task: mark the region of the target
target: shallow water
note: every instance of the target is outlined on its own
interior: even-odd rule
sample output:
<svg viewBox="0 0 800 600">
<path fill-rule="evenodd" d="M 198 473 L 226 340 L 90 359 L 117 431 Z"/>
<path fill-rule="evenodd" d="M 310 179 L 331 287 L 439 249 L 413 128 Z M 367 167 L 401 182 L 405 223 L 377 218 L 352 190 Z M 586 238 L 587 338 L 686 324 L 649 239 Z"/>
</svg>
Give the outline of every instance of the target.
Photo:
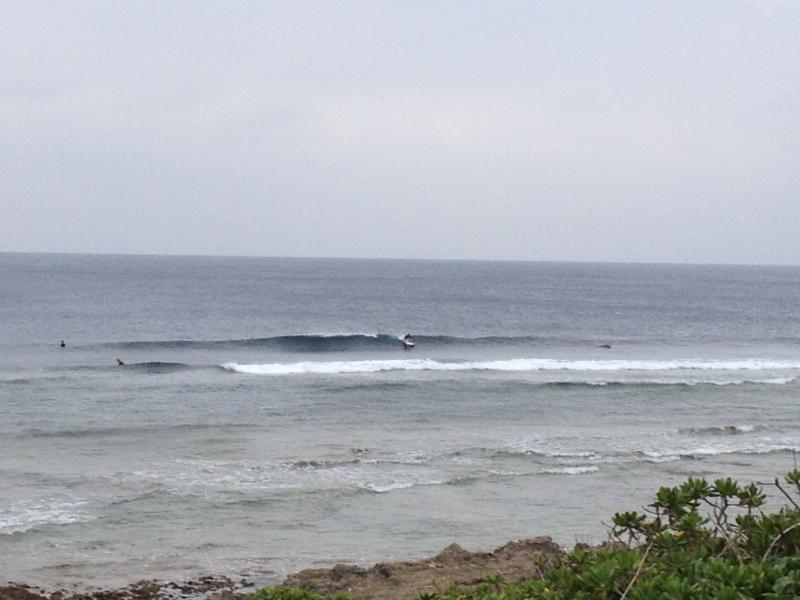
<svg viewBox="0 0 800 600">
<path fill-rule="evenodd" d="M 423 556 L 455 541 L 469 548 L 488 548 L 513 538 L 549 534 L 562 543 L 602 540 L 612 512 L 646 504 L 658 486 L 696 475 L 768 481 L 792 467 L 800 417 L 800 268 L 96 256 L 0 255 L 0 578 L 56 585 L 119 585 L 147 577 L 184 578 L 207 572 L 274 580 L 297 568 L 343 560 L 363 562 Z M 417 347 L 404 350 L 399 338 L 411 330 Z"/>
</svg>

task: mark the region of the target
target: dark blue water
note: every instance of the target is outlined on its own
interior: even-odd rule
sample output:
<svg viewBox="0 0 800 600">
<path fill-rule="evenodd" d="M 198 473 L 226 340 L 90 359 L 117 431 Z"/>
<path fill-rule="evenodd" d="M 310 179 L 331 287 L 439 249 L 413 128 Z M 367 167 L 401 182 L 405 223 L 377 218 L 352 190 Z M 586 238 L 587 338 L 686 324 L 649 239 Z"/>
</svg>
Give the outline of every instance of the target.
<svg viewBox="0 0 800 600">
<path fill-rule="evenodd" d="M 640 507 L 659 485 L 696 475 L 769 480 L 792 467 L 800 419 L 800 268 L 168 257 L 0 255 L 0 578 L 56 584 L 116 584 L 151 576 L 178 578 L 202 573 L 243 574 L 269 581 L 299 567 L 345 560 L 366 562 L 425 555 L 453 542 L 484 549 L 512 538 L 548 533 L 564 544 L 604 539 L 603 524 L 615 510 Z M 405 349 L 399 337 L 412 332 L 417 346 Z"/>
</svg>

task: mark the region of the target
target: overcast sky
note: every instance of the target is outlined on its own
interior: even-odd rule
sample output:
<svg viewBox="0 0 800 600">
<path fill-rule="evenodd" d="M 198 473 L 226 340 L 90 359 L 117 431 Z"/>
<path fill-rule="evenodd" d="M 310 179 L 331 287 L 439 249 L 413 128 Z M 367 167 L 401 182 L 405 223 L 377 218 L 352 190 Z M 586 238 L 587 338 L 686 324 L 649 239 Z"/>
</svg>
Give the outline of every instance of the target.
<svg viewBox="0 0 800 600">
<path fill-rule="evenodd" d="M 366 1 L 362 2 L 36 1 L 0 0 L 0 251 L 84 252 L 749 263 L 800 263 L 800 1 L 550 2 Z"/>
</svg>

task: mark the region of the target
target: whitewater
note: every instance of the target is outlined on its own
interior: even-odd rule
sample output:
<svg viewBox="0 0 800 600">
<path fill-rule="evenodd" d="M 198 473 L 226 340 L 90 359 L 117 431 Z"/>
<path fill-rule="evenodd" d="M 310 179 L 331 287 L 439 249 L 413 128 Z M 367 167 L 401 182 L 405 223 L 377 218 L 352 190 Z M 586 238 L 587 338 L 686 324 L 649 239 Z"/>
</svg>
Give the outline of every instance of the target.
<svg viewBox="0 0 800 600">
<path fill-rule="evenodd" d="M 427 359 L 338 361 L 252 364 L 225 363 L 220 366 L 226 370 L 242 374 L 263 375 L 371 373 L 385 371 L 505 371 L 509 372 L 544 371 L 612 372 L 617 371 L 681 371 L 685 370 L 720 371 L 775 371 L 800 370 L 800 361 L 778 361 L 758 359 L 736 360 L 672 360 L 668 361 L 616 360 L 587 360 L 577 361 L 531 358 L 519 358 L 506 360 L 449 362 Z M 793 378 L 774 378 L 763 382 L 788 383 Z"/>
</svg>

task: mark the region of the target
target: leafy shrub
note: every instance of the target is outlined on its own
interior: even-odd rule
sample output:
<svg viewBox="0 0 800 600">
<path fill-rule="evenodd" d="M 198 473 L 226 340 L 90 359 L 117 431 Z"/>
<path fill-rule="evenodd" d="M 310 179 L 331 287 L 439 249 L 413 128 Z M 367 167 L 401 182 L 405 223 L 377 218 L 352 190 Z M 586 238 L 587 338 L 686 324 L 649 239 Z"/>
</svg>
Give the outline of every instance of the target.
<svg viewBox="0 0 800 600">
<path fill-rule="evenodd" d="M 254 600 L 323 600 L 323 597 L 309 590 L 280 586 L 278 587 L 262 588 L 248 595 Z M 352 600 L 347 595 L 341 594 L 336 594 L 335 596 L 327 597 L 331 600 Z"/>
</svg>

